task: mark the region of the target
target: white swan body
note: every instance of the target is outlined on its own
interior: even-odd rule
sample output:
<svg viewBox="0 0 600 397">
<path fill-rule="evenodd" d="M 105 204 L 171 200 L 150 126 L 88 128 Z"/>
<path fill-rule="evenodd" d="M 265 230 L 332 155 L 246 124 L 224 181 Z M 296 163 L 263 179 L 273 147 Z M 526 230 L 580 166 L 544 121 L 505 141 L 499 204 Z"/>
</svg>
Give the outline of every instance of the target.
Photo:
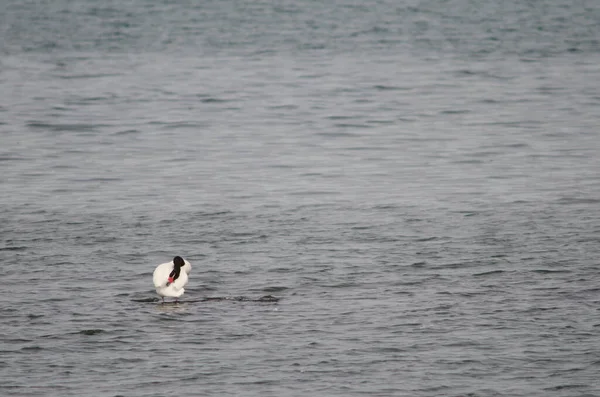
<svg viewBox="0 0 600 397">
<path fill-rule="evenodd" d="M 153 282 L 157 292 L 164 300 L 164 297 L 171 297 L 178 298 L 182 296 L 185 291 L 184 287 L 188 282 L 189 278 L 188 276 L 191 271 L 191 265 L 188 261 L 184 260 L 184 264 L 181 269 L 179 276 L 172 283 L 168 283 L 169 277 L 175 266 L 174 261 L 161 264 L 157 266 L 153 273 Z"/>
</svg>

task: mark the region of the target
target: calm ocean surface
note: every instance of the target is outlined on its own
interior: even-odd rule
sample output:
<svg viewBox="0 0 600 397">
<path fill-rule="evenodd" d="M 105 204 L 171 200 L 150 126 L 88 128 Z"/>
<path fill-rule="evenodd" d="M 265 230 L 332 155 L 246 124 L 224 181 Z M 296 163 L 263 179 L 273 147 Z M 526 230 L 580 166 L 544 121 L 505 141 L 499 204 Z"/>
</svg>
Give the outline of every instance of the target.
<svg viewBox="0 0 600 397">
<path fill-rule="evenodd" d="M 273 0 L 172 1 L 8 0 L 0 5 L 0 257 L 3 285 L 0 295 L 0 395 L 132 397 L 193 396 L 600 396 L 600 3 L 595 1 L 344 0 L 333 2 Z M 153 267 L 179 254 L 194 266 L 181 304 L 159 304 L 152 283 Z M 267 294 L 279 298 L 279 302 L 256 301 Z"/>
</svg>

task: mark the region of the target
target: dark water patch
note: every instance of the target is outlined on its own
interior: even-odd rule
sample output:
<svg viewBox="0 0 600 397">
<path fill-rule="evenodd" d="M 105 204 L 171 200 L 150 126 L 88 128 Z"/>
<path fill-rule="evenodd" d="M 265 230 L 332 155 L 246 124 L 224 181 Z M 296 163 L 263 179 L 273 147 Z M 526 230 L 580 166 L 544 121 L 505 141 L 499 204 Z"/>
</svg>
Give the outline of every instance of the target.
<svg viewBox="0 0 600 397">
<path fill-rule="evenodd" d="M 79 167 L 78 165 L 74 164 L 58 164 L 53 166 L 52 165 L 51 169 L 58 170 L 63 170 L 78 169 Z M 54 189 L 57 191 L 61 190 L 61 188 L 56 188 L 58 189 Z"/>
<path fill-rule="evenodd" d="M 67 111 L 71 111 L 75 110 L 71 107 L 56 105 L 58 106 L 54 106 L 50 109 L 57 111 L 63 112 Z"/>
<path fill-rule="evenodd" d="M 281 292 L 289 289 L 289 287 L 281 286 L 273 286 L 269 287 L 266 287 L 261 290 L 266 293 Z"/>
<path fill-rule="evenodd" d="M 520 129 L 527 128 L 538 127 L 541 123 L 537 121 L 492 121 L 494 122 L 476 123 L 470 123 L 467 125 L 474 126 L 494 126 L 512 128 Z"/>
<path fill-rule="evenodd" d="M 595 294 L 596 293 L 600 293 L 600 288 L 590 288 L 588 289 L 583 289 L 579 292 L 584 293 L 591 293 Z"/>
<path fill-rule="evenodd" d="M 69 179 L 70 182 L 80 183 L 99 182 L 118 182 L 123 180 L 124 179 L 120 178 L 100 177 L 96 177 L 92 178 L 82 178 L 84 179 L 79 178 Z"/>
<path fill-rule="evenodd" d="M 279 105 L 269 106 L 268 109 L 275 110 L 295 110 L 300 108 L 296 105 L 288 104 L 284 105 Z"/>
<path fill-rule="evenodd" d="M 392 210 L 398 210 L 403 208 L 402 206 L 394 204 L 378 204 L 371 207 L 374 209 L 383 211 Z"/>
<path fill-rule="evenodd" d="M 262 236 L 258 235 L 254 232 L 231 232 L 229 236 L 235 238 L 262 238 L 267 236 Z"/>
<path fill-rule="evenodd" d="M 476 152 L 475 152 L 468 154 L 468 156 L 473 157 L 488 157 L 502 155 L 503 153 L 496 151 L 478 151 Z"/>
<path fill-rule="evenodd" d="M 357 146 L 355 147 L 349 147 L 345 148 L 345 150 L 350 151 L 385 151 L 390 149 L 385 147 L 371 146 Z M 374 174 L 370 174 L 373 176 L 382 176 L 387 174 L 385 173 L 378 173 Z M 367 160 L 379 160 L 376 158 L 367 158 Z"/>
<path fill-rule="evenodd" d="M 101 102 L 110 100 L 116 98 L 113 96 L 108 96 L 104 97 L 81 97 L 67 101 L 69 102 L 66 103 L 71 104 L 77 104 L 81 105 L 86 104 L 89 102 Z"/>
<path fill-rule="evenodd" d="M 337 195 L 341 194 L 337 191 L 301 191 L 297 192 L 293 192 L 289 193 L 290 195 L 295 196 L 311 196 L 332 195 Z"/>
<path fill-rule="evenodd" d="M 160 301 L 160 299 L 155 297 L 150 298 L 150 297 L 146 298 L 136 298 L 130 299 L 134 302 L 147 303 L 152 303 Z M 122 295 L 121 293 L 119 296 Z"/>
<path fill-rule="evenodd" d="M 90 150 L 78 149 L 70 148 L 63 150 L 64 155 L 65 154 L 91 154 L 94 153 Z"/>
<path fill-rule="evenodd" d="M 277 268 L 272 268 L 268 270 L 268 272 L 279 273 L 289 273 L 294 271 L 294 269 L 290 267 L 279 267 Z"/>
<path fill-rule="evenodd" d="M 589 386 L 588 384 L 561 384 L 563 385 L 559 385 L 545 388 L 542 390 L 551 391 L 557 391 L 573 389 L 586 388 L 590 387 Z"/>
<path fill-rule="evenodd" d="M 369 129 L 374 128 L 374 127 L 368 124 L 360 123 L 338 123 L 334 124 L 334 127 L 340 128 L 357 129 Z"/>
<path fill-rule="evenodd" d="M 25 161 L 30 159 L 27 158 L 22 156 L 6 155 L 0 155 L 0 162 L 20 161 Z"/>
<path fill-rule="evenodd" d="M 478 273 L 473 274 L 473 276 L 478 277 L 483 277 L 494 276 L 506 273 L 506 271 L 502 270 L 493 270 L 491 271 L 490 271 Z"/>
<path fill-rule="evenodd" d="M 167 301 L 167 300 L 163 303 L 161 299 L 157 298 L 134 298 L 130 299 L 134 302 L 143 303 L 153 303 L 160 302 L 160 304 L 171 305 L 183 305 L 193 303 L 213 302 L 218 301 L 250 302 L 268 302 L 272 303 L 280 301 L 280 298 L 270 295 L 266 295 L 256 298 L 252 298 L 244 296 L 235 296 L 213 297 L 208 297 L 197 299 L 190 299 L 182 298 L 177 301 Z M 170 297 L 165 299 L 171 299 Z"/>
<path fill-rule="evenodd" d="M 22 174 L 23 177 L 43 177 L 48 175 L 48 173 L 44 171 L 45 172 L 27 172 Z"/>
<path fill-rule="evenodd" d="M 478 101 L 479 103 L 490 104 L 499 104 L 504 102 L 499 100 L 487 98 Z"/>
<path fill-rule="evenodd" d="M 24 246 L 15 246 L 13 247 L 0 247 L 0 251 L 24 251 L 28 249 L 30 247 Z"/>
<path fill-rule="evenodd" d="M 376 119 L 370 119 L 365 121 L 369 124 L 386 125 L 395 124 L 397 120 L 390 119 L 386 120 Z"/>
<path fill-rule="evenodd" d="M 448 110 L 444 110 L 439 112 L 439 114 L 456 115 L 458 115 L 470 113 L 470 110 L 462 109 L 450 109 Z"/>
<path fill-rule="evenodd" d="M 98 73 L 96 74 L 67 74 L 57 75 L 58 78 L 67 80 L 84 79 L 95 79 L 109 77 L 117 77 L 122 75 L 118 73 Z"/>
<path fill-rule="evenodd" d="M 600 198 L 584 198 L 568 197 L 564 197 L 557 200 L 555 201 L 559 204 L 564 205 L 577 205 L 596 204 L 600 204 Z"/>
<path fill-rule="evenodd" d="M 346 132 L 320 132 L 315 134 L 315 135 L 324 137 L 333 138 L 352 138 L 360 136 L 357 134 Z"/>
<path fill-rule="evenodd" d="M 112 361 L 114 365 L 115 364 L 124 363 L 128 364 L 135 363 L 144 363 L 148 360 L 146 358 L 128 357 L 118 357 L 120 358 L 116 358 Z"/>
<path fill-rule="evenodd" d="M 555 311 L 560 309 L 562 308 L 556 307 L 531 307 L 521 311 L 527 313 L 545 312 L 548 311 Z"/>
<path fill-rule="evenodd" d="M 209 97 L 207 98 L 203 98 L 199 101 L 202 103 L 209 104 L 217 104 L 230 102 L 230 100 L 213 97 Z"/>
<path fill-rule="evenodd" d="M 260 380 L 255 380 L 243 381 L 235 382 L 235 384 L 240 385 L 246 386 L 250 385 L 267 386 L 272 386 L 277 385 L 283 383 L 282 380 L 278 379 L 258 379 Z"/>
<path fill-rule="evenodd" d="M 327 116 L 326 119 L 333 120 L 352 120 L 357 118 L 356 116 L 338 115 L 330 115 L 332 116 Z"/>
<path fill-rule="evenodd" d="M 488 176 L 488 179 L 497 180 L 506 180 L 519 179 L 528 178 L 528 175 L 522 174 L 505 174 L 501 175 L 494 175 Z M 484 161 L 480 162 L 484 164 Z"/>
<path fill-rule="evenodd" d="M 174 122 L 172 123 L 163 123 L 163 125 L 162 129 L 167 130 L 188 129 L 202 129 L 206 127 L 206 124 L 201 123 L 179 122 Z"/>
<path fill-rule="evenodd" d="M 339 282 L 341 283 L 329 284 L 323 284 L 322 287 L 329 288 L 353 288 L 358 286 L 360 284 L 358 284 L 354 282 Z"/>
<path fill-rule="evenodd" d="M 439 266 L 436 268 L 455 269 L 467 268 L 479 266 L 481 264 L 478 262 L 450 262 L 452 263 L 443 264 Z"/>
<path fill-rule="evenodd" d="M 442 238 L 436 236 L 432 236 L 430 237 L 426 237 L 420 238 L 413 240 L 416 242 L 427 242 L 434 241 L 442 239 Z"/>
<path fill-rule="evenodd" d="M 48 130 L 58 132 L 93 132 L 100 128 L 107 127 L 107 125 L 97 124 L 85 124 L 81 123 L 65 124 L 54 124 L 39 122 L 29 122 L 25 124 L 33 129 Z"/>
<path fill-rule="evenodd" d="M 45 339 L 62 339 L 66 336 L 65 335 L 61 333 L 62 334 L 44 334 L 40 335 L 40 338 Z"/>
<path fill-rule="evenodd" d="M 122 130 L 114 133 L 112 134 L 118 136 L 125 135 L 132 135 L 141 133 L 141 131 L 136 129 L 130 129 L 126 130 Z"/>
<path fill-rule="evenodd" d="M 545 85 L 546 86 L 542 86 L 538 87 L 538 92 L 539 92 L 546 95 L 554 95 L 558 93 L 562 92 L 566 90 L 566 87 L 553 86 Z"/>
<path fill-rule="evenodd" d="M 105 332 L 104 330 L 100 329 L 85 329 L 87 330 L 82 330 L 76 333 L 79 334 L 88 336 L 100 334 Z"/>
<path fill-rule="evenodd" d="M 3 337 L 3 342 L 10 344 L 17 344 L 30 343 L 34 341 L 30 339 L 20 338 L 16 338 L 8 336 L 4 336 L 6 337 Z"/>
<path fill-rule="evenodd" d="M 480 74 L 480 72 L 468 69 L 461 69 L 463 70 L 459 70 L 454 73 L 457 76 L 465 76 L 469 77 L 472 76 L 476 76 Z"/>
<path fill-rule="evenodd" d="M 261 302 L 272 303 L 279 302 L 280 298 L 270 295 L 266 295 L 258 298 L 251 298 L 244 296 L 240 296 L 218 297 L 210 297 L 204 298 L 196 302 L 222 301 L 246 302 Z"/>
<path fill-rule="evenodd" d="M 511 144 L 505 144 L 501 146 L 503 147 L 516 149 L 519 148 L 530 148 L 532 147 L 528 144 L 524 143 L 515 143 Z"/>
<path fill-rule="evenodd" d="M 36 352 L 44 350 L 44 348 L 40 346 L 35 345 L 33 346 L 27 346 L 20 349 L 20 351 L 29 352 Z"/>
<path fill-rule="evenodd" d="M 404 87 L 388 85 L 376 85 L 372 87 L 379 91 L 410 91 L 413 89 L 410 87 Z"/>
<path fill-rule="evenodd" d="M 355 226 L 351 227 L 351 230 L 367 230 L 375 228 L 377 228 L 377 226 L 370 225 L 368 226 L 364 225 L 366 226 Z"/>
<path fill-rule="evenodd" d="M 531 270 L 532 273 L 543 274 L 551 274 L 558 273 L 556 274 L 567 273 L 572 273 L 572 271 L 571 270 L 563 269 L 556 270 L 550 269 L 534 269 L 536 270 Z"/>
</svg>

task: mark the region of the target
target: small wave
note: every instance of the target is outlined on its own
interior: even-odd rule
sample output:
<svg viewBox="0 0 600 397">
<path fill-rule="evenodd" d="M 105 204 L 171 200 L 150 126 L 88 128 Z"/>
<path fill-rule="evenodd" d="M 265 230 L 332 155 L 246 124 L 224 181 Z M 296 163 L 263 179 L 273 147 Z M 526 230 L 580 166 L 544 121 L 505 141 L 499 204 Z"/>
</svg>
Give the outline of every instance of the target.
<svg viewBox="0 0 600 397">
<path fill-rule="evenodd" d="M 474 274 L 473 276 L 478 277 L 490 276 L 505 273 L 505 271 L 503 270 L 495 270 L 491 271 L 479 273 Z"/>
</svg>

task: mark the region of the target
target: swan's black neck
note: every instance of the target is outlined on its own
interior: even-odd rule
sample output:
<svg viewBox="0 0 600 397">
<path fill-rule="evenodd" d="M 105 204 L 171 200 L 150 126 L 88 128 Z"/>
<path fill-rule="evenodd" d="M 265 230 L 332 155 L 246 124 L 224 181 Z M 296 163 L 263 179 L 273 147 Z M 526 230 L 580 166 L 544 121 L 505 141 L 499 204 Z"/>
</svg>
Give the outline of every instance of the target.
<svg viewBox="0 0 600 397">
<path fill-rule="evenodd" d="M 181 267 L 185 265 L 185 262 L 181 257 L 177 256 L 173 259 L 174 268 L 173 269 L 169 275 L 170 278 L 173 278 L 173 280 L 177 280 L 179 276 L 181 271 Z"/>
<path fill-rule="evenodd" d="M 173 278 L 173 280 L 177 280 L 180 275 L 181 270 L 181 266 L 179 266 L 176 264 L 175 264 L 173 269 L 169 275 L 170 278 Z"/>
</svg>

